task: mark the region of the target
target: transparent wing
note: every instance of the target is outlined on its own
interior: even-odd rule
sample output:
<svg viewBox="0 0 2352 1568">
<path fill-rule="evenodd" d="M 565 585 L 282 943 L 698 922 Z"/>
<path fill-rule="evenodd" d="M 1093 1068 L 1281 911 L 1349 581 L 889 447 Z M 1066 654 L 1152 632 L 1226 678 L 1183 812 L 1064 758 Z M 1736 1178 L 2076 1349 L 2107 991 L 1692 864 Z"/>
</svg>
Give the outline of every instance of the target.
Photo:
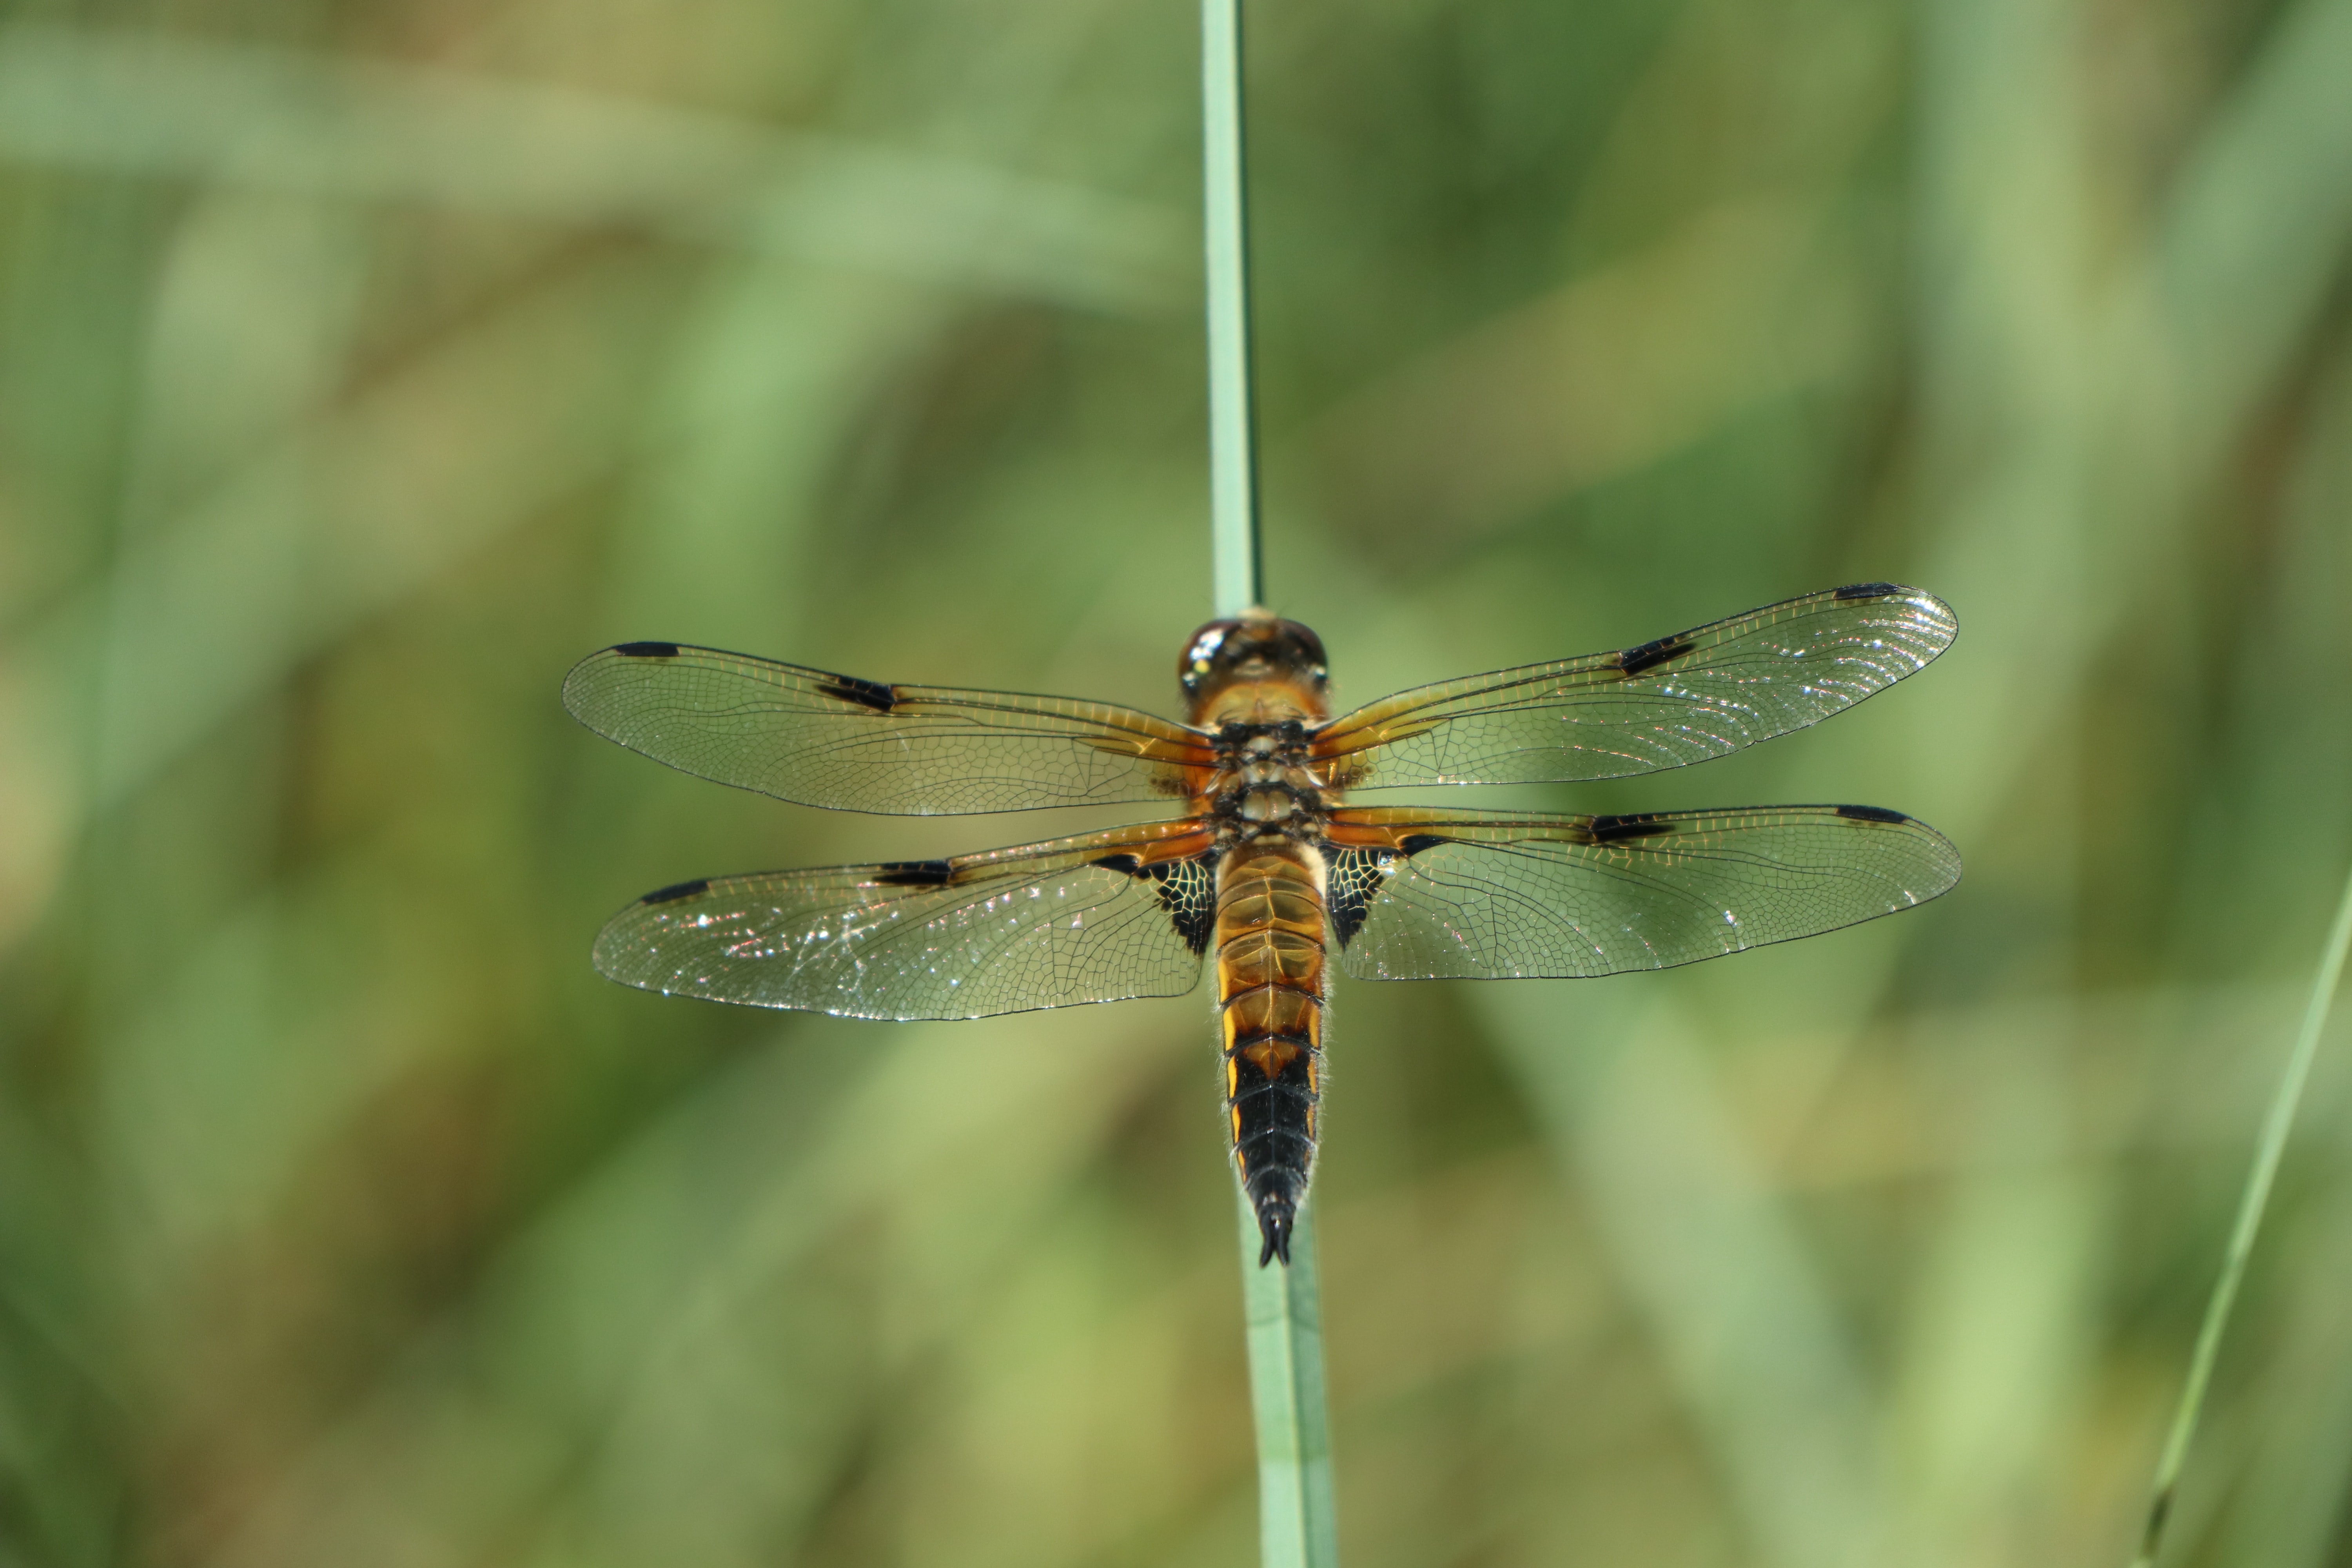
<svg viewBox="0 0 2352 1568">
<path fill-rule="evenodd" d="M 1313 752 L 1335 788 L 1576 781 L 1638 774 L 1717 757 L 1827 718 L 1918 669 L 1952 644 L 1958 625 L 1948 605 L 1921 590 L 1874 583 L 1816 593 L 1632 648 L 1471 677 L 1400 693 L 1334 721 L 1314 737 Z"/>
<path fill-rule="evenodd" d="M 565 705 L 585 726 L 619 743 L 692 774 L 805 805 L 883 814 L 946 815 L 1183 798 L 1212 757 L 1204 736 L 1132 709 L 1065 699 L 879 683 L 722 651 L 667 643 L 631 643 L 593 654 L 572 669 L 562 688 Z"/>
<path fill-rule="evenodd" d="M 1333 818 L 1329 902 L 1348 974 L 1369 979 L 1583 977 L 1668 967 L 1830 931 L 1926 902 L 1954 887 L 1962 870 L 1957 848 L 1933 829 L 1899 813 L 1864 806 L 1797 805 L 1600 817 L 1509 814 L 1455 816 L 1409 810 L 1343 810 Z"/>
<path fill-rule="evenodd" d="M 1148 825 L 949 859 L 742 875 L 686 883 L 648 895 L 610 920 L 594 943 L 594 963 L 609 978 L 643 988 L 726 1002 L 891 1020 L 971 1018 L 1061 1005 L 1186 993 L 1197 984 L 1214 912 L 1210 835 L 1191 821 Z"/>
</svg>

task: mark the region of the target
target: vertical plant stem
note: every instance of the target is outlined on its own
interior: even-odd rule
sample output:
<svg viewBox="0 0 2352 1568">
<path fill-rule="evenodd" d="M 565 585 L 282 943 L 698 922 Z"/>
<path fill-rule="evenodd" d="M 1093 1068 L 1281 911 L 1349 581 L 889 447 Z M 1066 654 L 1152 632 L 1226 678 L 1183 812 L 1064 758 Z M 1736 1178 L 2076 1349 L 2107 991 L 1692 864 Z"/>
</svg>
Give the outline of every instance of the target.
<svg viewBox="0 0 2352 1568">
<path fill-rule="evenodd" d="M 1213 589 L 1214 614 L 1233 616 L 1262 599 L 1249 323 L 1241 0 L 1202 0 L 1205 225 Z"/>
<path fill-rule="evenodd" d="M 1233 616 L 1263 600 L 1252 409 L 1240 0 L 1202 0 L 1205 219 L 1214 614 Z M 1295 1223 L 1287 1266 L 1261 1266 L 1259 1226 L 1245 1195 L 1237 1194 L 1247 1342 L 1260 1480 L 1262 1562 L 1265 1568 L 1335 1568 L 1337 1555 L 1312 1203 L 1301 1205 Z"/>
<path fill-rule="evenodd" d="M 1300 1205 L 1291 1236 L 1289 1265 L 1258 1266 L 1260 1230 L 1245 1194 L 1239 1200 L 1247 1342 L 1259 1465 L 1262 1563 L 1267 1568 L 1326 1568 L 1337 1563 L 1333 1479 L 1328 1442 L 1312 1203 Z"/>
<path fill-rule="evenodd" d="M 2178 1480 L 2197 1426 L 2223 1333 L 2234 1304 L 2326 1017 L 2330 1012 L 2352 942 L 2352 879 L 2348 880 L 2293 1050 L 2266 1116 L 2223 1263 L 2200 1327 L 2184 1390 L 2159 1460 L 2149 1511 L 2133 1568 L 2150 1568 L 2158 1556 L 2173 1504 Z"/>
</svg>

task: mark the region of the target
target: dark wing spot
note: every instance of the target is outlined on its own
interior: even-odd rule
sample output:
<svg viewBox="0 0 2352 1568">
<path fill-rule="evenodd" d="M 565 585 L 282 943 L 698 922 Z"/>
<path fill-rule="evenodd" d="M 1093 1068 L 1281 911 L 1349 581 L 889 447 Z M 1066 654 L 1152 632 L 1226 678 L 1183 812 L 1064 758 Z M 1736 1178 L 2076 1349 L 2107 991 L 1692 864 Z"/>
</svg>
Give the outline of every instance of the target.
<svg viewBox="0 0 2352 1568">
<path fill-rule="evenodd" d="M 1662 814 L 1652 813 L 1595 817 L 1591 825 L 1591 842 L 1604 844 L 1668 835 L 1676 831 L 1675 825 L 1662 818 Z"/>
<path fill-rule="evenodd" d="M 1094 860 L 1091 864 L 1128 876 L 1139 875 L 1141 868 L 1139 858 L 1129 854 L 1119 854 L 1103 857 Z"/>
<path fill-rule="evenodd" d="M 1687 636 L 1677 636 L 1661 638 L 1619 653 L 1619 667 L 1626 677 L 1635 676 L 1692 651 L 1696 645 Z"/>
<path fill-rule="evenodd" d="M 879 886 L 937 887 L 947 885 L 953 877 L 953 866 L 949 860 L 932 860 L 884 864 L 876 868 L 873 883 Z"/>
<path fill-rule="evenodd" d="M 1834 591 L 1834 598 L 1838 600 L 1855 600 L 1880 598 L 1896 595 L 1904 591 L 1899 585 L 1882 582 L 1842 586 Z"/>
<path fill-rule="evenodd" d="M 679 652 L 679 645 L 668 642 L 637 641 L 615 646 L 609 651 L 624 658 L 675 658 Z"/>
<path fill-rule="evenodd" d="M 1399 847 L 1406 856 L 1411 857 L 1449 841 L 1442 836 L 1423 834 L 1407 836 L 1400 841 Z"/>
<path fill-rule="evenodd" d="M 882 713 L 889 713 L 895 703 L 895 689 L 889 685 L 846 676 L 835 676 L 817 683 L 817 690 L 838 700 L 858 704 Z"/>
<path fill-rule="evenodd" d="M 1889 809 L 1864 805 L 1840 805 L 1835 808 L 1837 816 L 1855 820 L 1894 824 L 1902 824 L 1912 820 L 1906 814 Z"/>
<path fill-rule="evenodd" d="M 645 895 L 639 902 L 648 906 L 666 904 L 694 897 L 705 891 L 710 884 L 707 878 L 672 885 Z"/>
</svg>

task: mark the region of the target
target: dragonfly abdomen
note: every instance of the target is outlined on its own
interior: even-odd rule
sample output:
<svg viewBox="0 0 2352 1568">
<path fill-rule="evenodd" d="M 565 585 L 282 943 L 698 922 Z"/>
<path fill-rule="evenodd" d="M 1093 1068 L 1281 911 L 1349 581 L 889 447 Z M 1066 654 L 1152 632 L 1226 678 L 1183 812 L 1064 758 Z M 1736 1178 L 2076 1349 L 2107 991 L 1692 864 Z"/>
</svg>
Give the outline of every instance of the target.
<svg viewBox="0 0 2352 1568">
<path fill-rule="evenodd" d="M 1325 910 L 1318 851 L 1287 839 L 1269 838 L 1243 844 L 1226 852 L 1219 869 L 1215 934 L 1220 1024 L 1234 1157 L 1263 1232 L 1262 1264 L 1278 1256 L 1286 1265 L 1292 1224 L 1308 1182 L 1315 1150 L 1321 1071 L 1320 1034 L 1326 991 Z"/>
</svg>

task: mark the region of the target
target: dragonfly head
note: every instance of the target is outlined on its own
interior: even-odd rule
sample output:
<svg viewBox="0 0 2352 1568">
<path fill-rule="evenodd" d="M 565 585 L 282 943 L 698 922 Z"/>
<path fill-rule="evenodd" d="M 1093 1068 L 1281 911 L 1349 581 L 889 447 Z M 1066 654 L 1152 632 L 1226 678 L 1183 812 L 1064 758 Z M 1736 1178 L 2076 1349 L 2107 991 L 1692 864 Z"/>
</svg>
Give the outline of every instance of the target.
<svg viewBox="0 0 2352 1568">
<path fill-rule="evenodd" d="M 1297 689 L 1301 708 L 1321 714 L 1328 683 L 1325 651 L 1318 637 L 1304 625 L 1275 616 L 1271 612 L 1255 607 L 1235 618 L 1213 621 L 1200 628 L 1188 642 L 1179 663 L 1179 679 L 1197 713 L 1228 688 L 1238 684 L 1289 686 Z"/>
</svg>

